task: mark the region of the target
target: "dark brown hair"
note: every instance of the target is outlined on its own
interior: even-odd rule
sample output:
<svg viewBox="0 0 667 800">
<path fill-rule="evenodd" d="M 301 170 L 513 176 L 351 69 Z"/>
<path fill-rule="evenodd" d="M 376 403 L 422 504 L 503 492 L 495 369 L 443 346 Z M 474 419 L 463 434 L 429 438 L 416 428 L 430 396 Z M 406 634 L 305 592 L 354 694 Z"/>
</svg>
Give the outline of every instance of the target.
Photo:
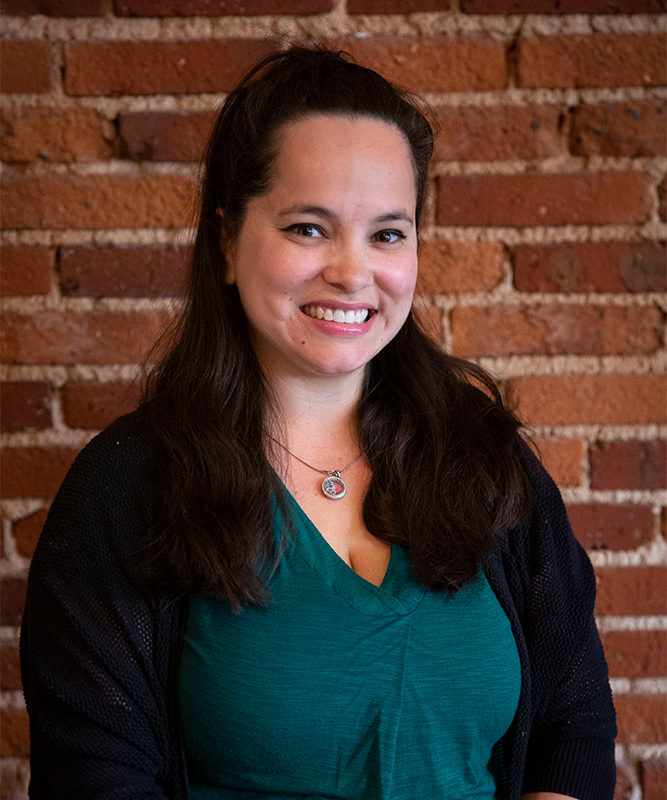
<svg viewBox="0 0 667 800">
<path fill-rule="evenodd" d="M 416 221 L 420 220 L 434 135 L 418 101 L 373 72 L 330 50 L 294 47 L 264 59 L 250 71 L 224 103 L 205 154 L 199 219 L 184 310 L 173 331 L 170 350 L 149 376 L 144 405 L 157 439 L 164 495 L 149 548 L 149 575 L 182 591 L 212 593 L 227 600 L 236 610 L 246 603 L 267 602 L 263 576 L 278 556 L 273 540 L 272 498 L 283 499 L 283 488 L 265 456 L 265 426 L 271 403 L 251 342 L 247 320 L 235 286 L 226 284 L 218 209 L 222 210 L 222 241 L 232 241 L 242 225 L 249 200 L 270 190 L 280 130 L 288 122 L 317 114 L 372 117 L 397 127 L 409 144 L 417 191 Z M 374 473 L 364 503 L 364 520 L 369 531 L 383 540 L 403 544 L 421 581 L 433 589 L 455 591 L 474 578 L 497 530 L 515 524 L 528 512 L 529 490 L 518 452 L 518 421 L 504 406 L 493 381 L 479 366 L 448 356 L 425 336 L 411 314 L 397 336 L 369 363 L 357 415 L 360 438 Z M 470 378 L 485 386 L 490 396 L 471 385 Z"/>
</svg>

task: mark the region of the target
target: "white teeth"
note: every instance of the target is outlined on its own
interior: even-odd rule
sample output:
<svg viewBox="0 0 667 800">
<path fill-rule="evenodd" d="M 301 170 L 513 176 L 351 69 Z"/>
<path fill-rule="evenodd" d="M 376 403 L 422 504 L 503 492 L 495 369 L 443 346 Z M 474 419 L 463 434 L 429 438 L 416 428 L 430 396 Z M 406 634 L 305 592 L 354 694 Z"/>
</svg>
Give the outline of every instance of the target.
<svg viewBox="0 0 667 800">
<path fill-rule="evenodd" d="M 326 308 L 307 305 L 303 307 L 303 312 L 315 319 L 317 319 L 348 324 L 362 324 L 368 317 L 369 313 L 369 309 L 347 310 Z"/>
</svg>

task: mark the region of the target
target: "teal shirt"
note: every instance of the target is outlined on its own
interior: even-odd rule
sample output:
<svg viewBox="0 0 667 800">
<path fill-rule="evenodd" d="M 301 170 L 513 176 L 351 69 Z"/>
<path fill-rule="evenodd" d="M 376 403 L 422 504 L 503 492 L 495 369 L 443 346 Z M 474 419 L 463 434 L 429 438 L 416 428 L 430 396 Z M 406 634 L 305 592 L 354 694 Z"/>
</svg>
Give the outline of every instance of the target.
<svg viewBox="0 0 667 800">
<path fill-rule="evenodd" d="M 182 659 L 180 701 L 192 800 L 324 800 L 413 800 L 417 797 L 489 800 L 497 795 L 492 747 L 509 728 L 517 707 L 520 688 L 520 660 L 508 620 L 482 572 L 477 583 L 465 587 L 451 598 L 418 585 L 403 547 L 393 545 L 387 572 L 379 588 L 361 578 L 335 553 L 291 496 L 295 534 L 269 584 L 275 599 L 269 607 L 232 613 L 225 603 L 202 597 L 191 598 Z"/>
</svg>

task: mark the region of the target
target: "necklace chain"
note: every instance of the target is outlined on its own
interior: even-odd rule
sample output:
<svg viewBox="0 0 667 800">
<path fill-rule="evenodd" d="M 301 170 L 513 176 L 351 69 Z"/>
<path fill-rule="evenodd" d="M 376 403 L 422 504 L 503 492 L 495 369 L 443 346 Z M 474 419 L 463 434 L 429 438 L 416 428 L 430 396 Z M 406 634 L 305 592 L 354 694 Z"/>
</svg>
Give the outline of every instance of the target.
<svg viewBox="0 0 667 800">
<path fill-rule="evenodd" d="M 340 475 L 353 466 L 356 461 L 362 456 L 363 450 L 346 466 L 340 470 L 334 469 L 330 469 L 326 470 L 317 468 L 309 464 L 272 436 L 269 436 L 273 441 L 302 464 L 315 471 L 326 476 L 322 482 L 321 489 L 324 495 L 329 499 L 342 499 L 345 495 L 347 491 L 347 487 Z"/>
</svg>

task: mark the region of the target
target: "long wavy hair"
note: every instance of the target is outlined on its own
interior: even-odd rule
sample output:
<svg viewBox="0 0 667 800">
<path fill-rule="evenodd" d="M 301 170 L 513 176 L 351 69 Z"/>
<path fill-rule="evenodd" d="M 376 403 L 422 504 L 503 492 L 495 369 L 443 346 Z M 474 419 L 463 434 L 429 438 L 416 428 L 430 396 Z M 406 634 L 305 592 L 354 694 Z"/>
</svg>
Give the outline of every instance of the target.
<svg viewBox="0 0 667 800">
<path fill-rule="evenodd" d="M 168 351 L 149 376 L 143 405 L 156 439 L 163 492 L 148 550 L 147 567 L 150 578 L 182 591 L 217 595 L 237 610 L 245 604 L 265 604 L 270 598 L 264 579 L 281 554 L 273 535 L 273 501 L 284 504 L 284 491 L 266 456 L 270 395 L 254 353 L 247 320 L 235 285 L 227 285 L 224 246 L 238 234 L 250 200 L 270 190 L 282 125 L 318 114 L 369 117 L 397 127 L 409 145 L 417 190 L 416 221 L 420 221 L 434 136 L 421 102 L 345 55 L 328 50 L 294 47 L 265 58 L 246 75 L 222 106 L 204 158 L 198 224 L 183 312 L 170 333 Z M 368 365 L 357 413 L 358 433 L 373 473 L 363 506 L 364 525 L 378 538 L 405 546 L 419 580 L 432 589 L 453 592 L 474 579 L 497 531 L 518 523 L 529 512 L 530 492 L 519 454 L 518 421 L 505 407 L 492 378 L 478 366 L 448 355 L 424 334 L 411 313 L 399 333 Z"/>
</svg>

